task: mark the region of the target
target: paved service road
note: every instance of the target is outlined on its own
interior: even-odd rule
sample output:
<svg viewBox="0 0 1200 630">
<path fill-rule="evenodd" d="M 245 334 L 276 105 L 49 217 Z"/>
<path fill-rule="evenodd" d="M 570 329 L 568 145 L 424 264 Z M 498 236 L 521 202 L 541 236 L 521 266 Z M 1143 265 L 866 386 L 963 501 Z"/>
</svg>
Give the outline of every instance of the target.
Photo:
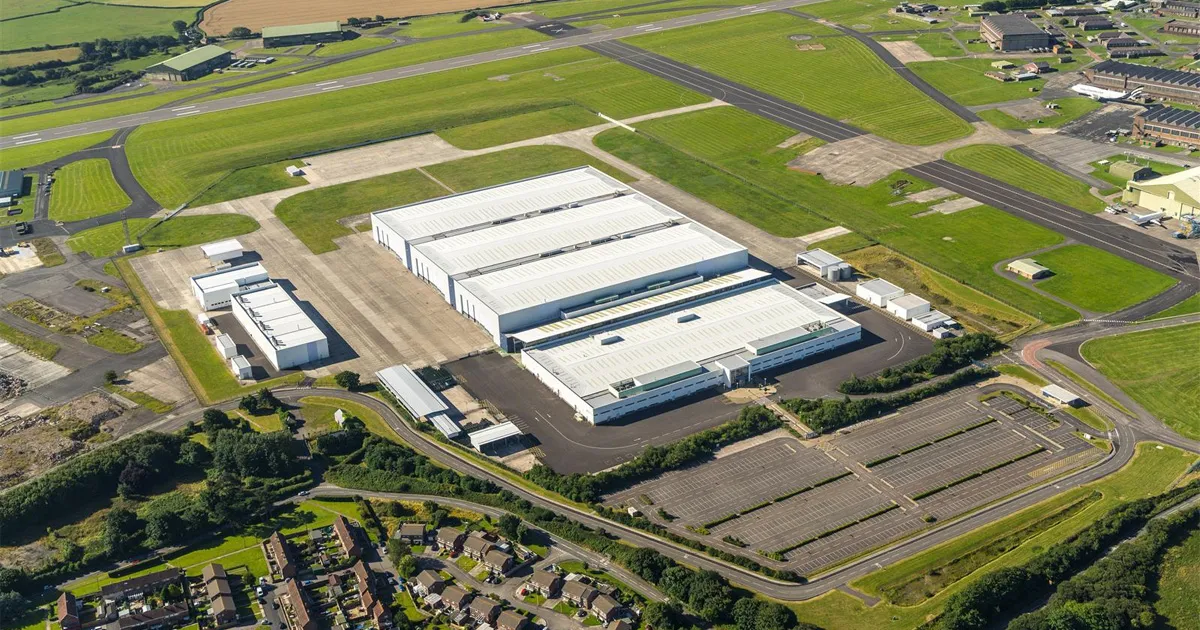
<svg viewBox="0 0 1200 630">
<path fill-rule="evenodd" d="M 773 0 L 768 2 L 663 20 L 655 23 L 611 29 L 548 40 L 539 43 L 484 52 L 408 66 L 246 95 L 230 97 L 195 104 L 162 109 L 13 135 L 0 137 L 0 149 L 3 149 L 191 116 L 313 95 L 350 87 L 356 87 L 497 61 L 522 57 L 538 53 L 599 43 L 644 33 L 690 26 L 810 4 L 820 0 Z"/>
</svg>

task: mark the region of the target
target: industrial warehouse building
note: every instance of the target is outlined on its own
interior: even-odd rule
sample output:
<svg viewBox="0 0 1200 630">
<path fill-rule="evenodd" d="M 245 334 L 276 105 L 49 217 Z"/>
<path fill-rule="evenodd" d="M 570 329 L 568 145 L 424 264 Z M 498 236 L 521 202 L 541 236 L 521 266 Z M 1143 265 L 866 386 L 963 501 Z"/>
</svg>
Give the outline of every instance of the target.
<svg viewBox="0 0 1200 630">
<path fill-rule="evenodd" d="M 327 338 L 286 290 L 272 283 L 234 294 L 231 305 L 234 317 L 244 328 L 259 349 L 277 370 L 286 369 L 330 357 Z"/>
<path fill-rule="evenodd" d="M 585 167 L 373 213 L 374 239 L 395 253 L 414 274 L 432 284 L 454 308 L 486 329 L 497 344 L 511 351 L 517 350 L 507 341 L 510 333 L 663 292 L 701 278 L 741 269 L 749 263 L 745 248 L 593 168 Z"/>
<path fill-rule="evenodd" d="M 982 17 L 980 31 L 981 36 L 992 48 L 1003 52 L 1028 50 L 1038 48 L 1049 48 L 1053 43 L 1052 37 L 1028 18 L 1023 15 L 1014 14 L 992 15 Z"/>
<path fill-rule="evenodd" d="M 213 45 L 209 45 L 194 49 L 151 66 L 146 69 L 146 75 L 152 79 L 167 81 L 189 81 L 205 76 L 217 69 L 226 67 L 233 62 L 233 53 L 219 46 Z"/>
<path fill-rule="evenodd" d="M 202 311 L 214 310 L 230 306 L 233 294 L 269 282 L 267 270 L 259 262 L 255 262 L 197 275 L 190 278 L 190 284 L 193 293 Z"/>
<path fill-rule="evenodd" d="M 1039 279 L 1051 275 L 1051 270 L 1030 258 L 1023 258 L 1012 261 L 1006 265 L 1006 270 L 1023 278 L 1031 280 Z"/>
<path fill-rule="evenodd" d="M 1162 212 L 1165 217 L 1178 218 L 1185 215 L 1200 215 L 1200 167 L 1195 167 L 1181 172 L 1144 181 L 1129 181 L 1122 195 L 1122 201 L 1155 212 Z"/>
<path fill-rule="evenodd" d="M 1193 37 L 1200 37 L 1200 22 L 1172 20 L 1165 24 L 1162 30 L 1164 33 L 1188 36 Z"/>
<path fill-rule="evenodd" d="M 1135 139 L 1143 141 L 1178 146 L 1200 146 L 1200 112 L 1165 106 L 1154 106 L 1135 115 L 1132 134 Z"/>
<path fill-rule="evenodd" d="M 1166 15 L 1173 15 L 1192 18 L 1200 18 L 1200 2 L 1195 2 L 1187 0 L 1152 0 L 1150 4 L 1152 8 Z"/>
<path fill-rule="evenodd" d="M 1089 83 L 1101 87 L 1127 92 L 1141 87 L 1145 96 L 1194 104 L 1200 104 L 1200 73 L 1181 71 L 1116 61 L 1106 60 L 1084 70 L 1084 74 Z"/>
<path fill-rule="evenodd" d="M 436 393 L 407 365 L 397 365 L 375 372 L 380 384 L 398 402 L 405 407 L 414 418 L 421 419 L 429 422 L 447 438 L 454 438 L 461 434 L 461 428 L 450 416 L 450 405 Z"/>
<path fill-rule="evenodd" d="M 262 29 L 263 48 L 271 48 L 342 41 L 344 36 L 339 23 L 334 21 L 298 25 L 276 26 L 267 26 Z"/>
<path fill-rule="evenodd" d="M 710 388 L 740 386 L 755 374 L 859 340 L 862 328 L 818 301 L 774 280 L 768 272 L 750 269 L 747 249 L 593 168 L 585 167 L 373 213 L 374 239 L 398 256 L 410 271 L 435 286 L 460 313 L 483 326 L 503 349 L 520 352 L 525 367 L 590 422 L 599 423 Z"/>
<path fill-rule="evenodd" d="M 15 199 L 23 194 L 24 184 L 24 175 L 22 170 L 5 170 L 0 172 L 0 197 L 7 197 L 11 199 Z"/>
</svg>

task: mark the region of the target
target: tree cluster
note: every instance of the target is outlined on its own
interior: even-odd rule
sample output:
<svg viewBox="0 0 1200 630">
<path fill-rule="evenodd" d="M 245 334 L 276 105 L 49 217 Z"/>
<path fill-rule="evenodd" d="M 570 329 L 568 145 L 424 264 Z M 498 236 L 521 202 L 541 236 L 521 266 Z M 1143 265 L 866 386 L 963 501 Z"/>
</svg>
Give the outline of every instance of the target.
<svg viewBox="0 0 1200 630">
<path fill-rule="evenodd" d="M 75 76 L 76 89 L 81 92 L 99 92 L 140 77 L 142 72 L 129 70 L 114 71 L 108 68 L 112 62 L 127 59 L 138 59 L 152 54 L 165 52 L 181 43 L 179 38 L 167 36 L 135 37 L 118 40 L 111 40 L 104 38 L 79 44 L 81 56 L 73 61 L 51 60 L 0 69 L 0 86 L 34 86 Z"/>
<path fill-rule="evenodd" d="M 283 404 L 269 389 L 264 387 L 259 390 L 254 394 L 242 397 L 239 403 L 239 408 L 253 415 L 276 413 L 281 409 L 285 408 Z"/>
<path fill-rule="evenodd" d="M 576 501 L 591 503 L 596 502 L 601 496 L 670 470 L 697 462 L 724 446 L 780 427 L 782 422 L 770 411 L 761 405 L 743 408 L 737 419 L 723 425 L 690 436 L 667 445 L 647 447 L 641 455 L 613 470 L 595 474 L 580 474 L 562 475 L 539 463 L 526 473 L 527 478 L 541 486 Z"/>
<path fill-rule="evenodd" d="M 798 416 L 813 430 L 825 433 L 894 411 L 899 408 L 977 381 L 996 376 L 995 371 L 990 369 L 969 368 L 955 373 L 945 379 L 932 384 L 889 396 L 833 399 L 790 399 L 782 402 L 784 407 Z"/>
<path fill-rule="evenodd" d="M 986 2 L 982 3 L 980 8 L 985 11 L 992 12 L 1002 12 L 1015 10 L 1032 9 L 1041 8 L 1047 6 L 1059 6 L 1080 4 L 1078 0 L 989 0 Z"/>
<path fill-rule="evenodd" d="M 1117 506 L 1083 530 L 1059 544 L 1054 545 L 1021 566 L 1003 568 L 985 575 L 949 598 L 936 626 L 942 630 L 975 630 L 995 626 L 1005 619 L 1024 602 L 1035 601 L 1049 592 L 1056 585 L 1064 582 L 1096 561 L 1114 544 L 1135 532 L 1157 513 L 1166 507 L 1200 492 L 1200 480 L 1155 497 L 1137 500 Z M 1086 580 L 1064 591 L 1067 598 L 1086 591 L 1077 590 Z"/>
<path fill-rule="evenodd" d="M 970 333 L 960 337 L 936 341 L 933 352 L 896 367 L 887 368 L 878 374 L 868 378 L 852 377 L 839 385 L 838 392 L 854 395 L 890 392 L 909 387 L 937 376 L 951 373 L 989 356 L 1003 348 L 1004 344 L 991 335 L 983 333 Z"/>
<path fill-rule="evenodd" d="M 296 443 L 286 432 L 259 433 L 234 429 L 226 429 L 217 432 L 215 438 L 210 443 L 213 454 L 213 466 L 216 473 L 238 478 L 259 477 L 283 478 L 292 476 L 297 472 L 298 462 L 295 452 Z"/>
</svg>

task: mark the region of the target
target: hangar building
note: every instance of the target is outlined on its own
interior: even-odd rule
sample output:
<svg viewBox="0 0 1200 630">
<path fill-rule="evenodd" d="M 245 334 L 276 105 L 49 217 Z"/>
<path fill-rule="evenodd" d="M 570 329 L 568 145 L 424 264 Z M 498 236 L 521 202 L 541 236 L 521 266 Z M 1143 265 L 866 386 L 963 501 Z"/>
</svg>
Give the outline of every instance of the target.
<svg viewBox="0 0 1200 630">
<path fill-rule="evenodd" d="M 711 276 L 744 268 L 750 259 L 745 248 L 593 168 L 585 167 L 373 213 L 372 222 L 375 240 L 395 253 L 412 272 L 436 287 L 454 308 L 486 329 L 502 348 L 517 350 L 507 341 L 510 333 L 663 292 Z"/>
<path fill-rule="evenodd" d="M 296 301 L 281 287 L 272 282 L 255 288 L 236 293 L 232 296 L 232 311 L 235 318 L 243 327 L 270 362 L 276 369 L 281 370 L 324 359 L 330 357 L 327 338 L 304 312 Z"/>
<path fill-rule="evenodd" d="M 263 48 L 270 48 L 342 41 L 344 37 L 340 24 L 335 21 L 306 24 L 279 26 L 267 26 L 262 29 Z"/>
<path fill-rule="evenodd" d="M 230 306 L 233 294 L 269 282 L 268 272 L 260 263 L 254 262 L 192 276 L 190 282 L 193 294 L 203 311 L 208 311 Z"/>
<path fill-rule="evenodd" d="M 219 68 L 223 68 L 233 62 L 233 53 L 219 46 L 213 45 L 207 45 L 186 52 L 148 67 L 145 72 L 150 78 L 167 81 L 190 81 L 204 76 Z"/>
</svg>

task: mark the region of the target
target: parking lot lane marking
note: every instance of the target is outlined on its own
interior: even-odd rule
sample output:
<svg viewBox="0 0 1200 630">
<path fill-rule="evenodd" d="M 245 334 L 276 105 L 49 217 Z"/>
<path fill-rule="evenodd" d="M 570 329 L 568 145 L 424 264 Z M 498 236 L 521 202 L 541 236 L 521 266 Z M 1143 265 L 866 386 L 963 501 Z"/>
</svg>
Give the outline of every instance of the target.
<svg viewBox="0 0 1200 630">
<path fill-rule="evenodd" d="M 784 445 L 792 454 L 796 454 L 798 452 L 789 444 L 784 443 Z"/>
<path fill-rule="evenodd" d="M 868 487 L 869 487 L 873 490 L 875 490 L 878 494 L 882 494 L 884 493 L 871 483 L 867 482 Z"/>
</svg>

